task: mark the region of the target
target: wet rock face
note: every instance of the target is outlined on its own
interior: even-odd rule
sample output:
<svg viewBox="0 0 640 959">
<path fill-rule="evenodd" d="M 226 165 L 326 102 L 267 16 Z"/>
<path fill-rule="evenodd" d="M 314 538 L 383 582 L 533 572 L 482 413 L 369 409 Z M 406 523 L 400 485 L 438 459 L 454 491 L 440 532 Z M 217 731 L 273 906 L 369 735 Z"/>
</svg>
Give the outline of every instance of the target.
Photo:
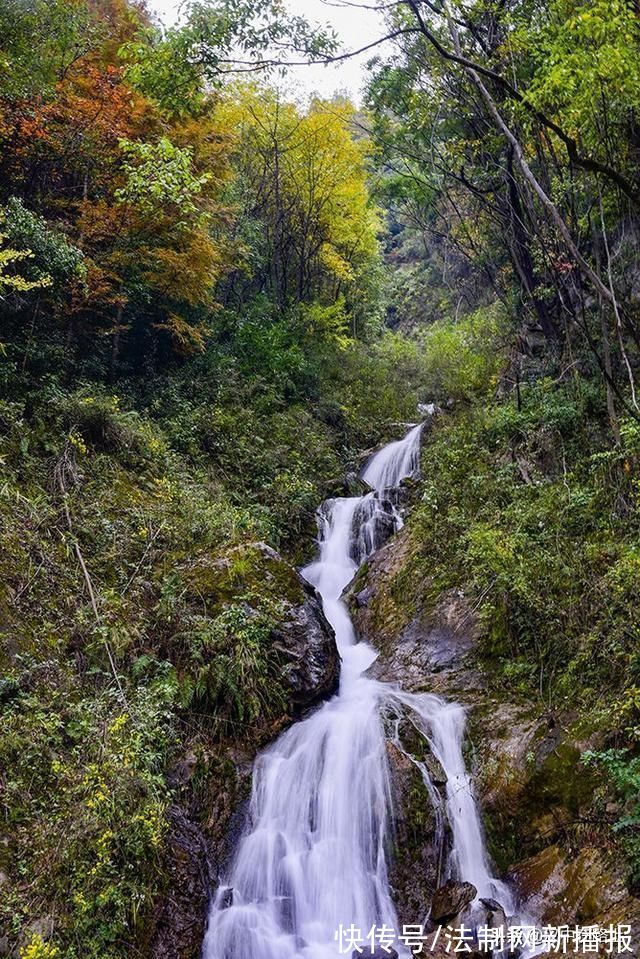
<svg viewBox="0 0 640 959">
<path fill-rule="evenodd" d="M 531 908 L 541 921 L 553 925 L 572 923 L 609 925 L 630 924 L 634 926 L 636 951 L 640 943 L 640 903 L 629 892 L 621 878 L 613 874 L 610 858 L 605 851 L 588 846 L 573 854 L 569 854 L 558 845 L 549 846 L 537 855 L 520 863 L 513 869 L 512 876 L 521 895 L 526 898 Z"/>
<path fill-rule="evenodd" d="M 459 915 L 474 899 L 477 893 L 476 887 L 472 883 L 449 880 L 436 890 L 433 899 L 430 919 L 437 924 L 445 924 Z"/>
<path fill-rule="evenodd" d="M 289 690 L 292 704 L 298 709 L 309 706 L 334 693 L 338 687 L 340 660 L 333 631 L 324 614 L 316 591 L 299 577 L 303 598 L 301 603 L 289 605 L 283 622 L 274 632 L 274 641 L 285 662 L 284 681 Z"/>
<path fill-rule="evenodd" d="M 469 697 L 464 694 L 481 687 L 482 681 L 477 671 L 469 667 L 469 658 L 473 651 L 478 632 L 477 620 L 464 594 L 459 590 L 450 590 L 442 594 L 433 607 L 424 608 L 422 602 L 414 603 L 429 591 L 429 583 L 402 582 L 402 574 L 410 546 L 407 526 L 392 541 L 384 546 L 372 557 L 364 570 L 355 580 L 349 601 L 357 634 L 381 651 L 369 674 L 385 681 L 400 681 L 404 689 L 413 691 L 423 689 L 463 701 Z"/>
<path fill-rule="evenodd" d="M 198 756 L 204 782 L 203 791 L 196 796 L 189 781 L 194 771 L 191 754 L 187 753 L 176 765 L 168 780 L 179 789 L 182 805 L 174 804 L 167 811 L 168 834 L 160 867 L 163 878 L 161 890 L 136 945 L 136 954 L 153 959 L 200 959 L 207 920 L 210 896 L 227 869 L 243 830 L 251 787 L 253 754 L 231 745 L 222 754 L 213 754 L 205 745 Z"/>
<path fill-rule="evenodd" d="M 393 738 L 398 741 L 387 740 L 387 752 L 391 774 L 391 784 L 395 814 L 394 850 L 389 869 L 389 879 L 400 925 L 425 922 L 430 910 L 434 892 L 440 884 L 440 874 L 446 861 L 450 844 L 450 834 L 442 817 L 440 828 L 433 802 L 416 761 L 424 764 L 437 791 L 446 785 L 446 778 L 439 763 L 434 759 L 425 740 L 414 731 L 412 725 L 404 721 L 399 724 Z M 440 808 L 445 804 L 442 796 Z"/>
<path fill-rule="evenodd" d="M 378 549 L 392 537 L 396 529 L 396 521 L 394 515 L 394 505 L 390 499 L 376 497 L 372 501 L 364 500 L 362 510 L 354 516 L 354 534 L 351 550 L 352 558 L 357 565 L 361 564 L 364 558 Z"/>
<path fill-rule="evenodd" d="M 356 607 L 366 607 L 368 603 L 374 594 L 370 586 L 354 594 L 353 601 Z"/>
<path fill-rule="evenodd" d="M 394 850 L 389 869 L 389 878 L 400 925 L 424 922 L 429 912 L 434 891 L 439 883 L 439 870 L 442 854 L 438 840 L 435 813 L 429 794 L 418 769 L 396 744 L 387 742 L 387 751 L 391 773 L 392 794 L 396 813 L 394 840 Z"/>
<path fill-rule="evenodd" d="M 346 474 L 344 481 L 344 495 L 349 496 L 362 496 L 368 491 L 368 487 L 360 478 L 358 472 L 352 471 Z"/>
<path fill-rule="evenodd" d="M 170 826 L 169 839 L 165 855 L 168 885 L 170 893 L 159 900 L 151 923 L 152 929 L 148 951 L 149 959 L 193 959 L 200 954 L 207 907 L 212 880 L 209 846 L 203 834 L 196 824 L 189 819 L 185 811 L 177 807 L 172 807 L 168 814 Z"/>
<path fill-rule="evenodd" d="M 333 630 L 323 612 L 321 601 L 315 589 L 271 547 L 261 542 L 254 547 L 260 554 L 256 568 L 265 592 L 277 599 L 283 611 L 280 623 L 273 631 L 273 641 L 283 663 L 283 679 L 295 712 L 332 695 L 337 690 L 340 668 L 340 659 Z"/>
</svg>

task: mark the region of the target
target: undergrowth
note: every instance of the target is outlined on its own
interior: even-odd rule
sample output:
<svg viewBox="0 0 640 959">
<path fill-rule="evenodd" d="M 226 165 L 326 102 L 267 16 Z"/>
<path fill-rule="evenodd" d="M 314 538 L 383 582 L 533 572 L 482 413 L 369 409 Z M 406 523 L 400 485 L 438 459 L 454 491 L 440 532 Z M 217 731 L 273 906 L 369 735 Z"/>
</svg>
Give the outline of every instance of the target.
<svg viewBox="0 0 640 959">
<path fill-rule="evenodd" d="M 522 385 L 520 391 L 498 399 L 490 393 L 439 417 L 423 450 L 423 477 L 410 524 L 410 557 L 393 587 L 403 603 L 434 603 L 444 590 L 462 588 L 482 625 L 481 651 L 488 680 L 497 695 L 536 702 L 541 712 L 570 716 L 596 731 L 602 749 L 586 757 L 602 777 L 594 808 L 605 831 L 610 817 L 603 812 L 608 801 L 618 802 L 620 811 L 612 823 L 615 837 L 628 857 L 632 888 L 640 875 L 640 847 L 638 843 L 637 770 L 640 737 L 640 592 L 639 508 L 640 426 L 631 418 L 620 421 L 620 445 L 612 443 L 599 382 L 579 377 L 562 382 L 542 378 Z M 425 584 L 416 595 L 415 583 Z"/>
</svg>

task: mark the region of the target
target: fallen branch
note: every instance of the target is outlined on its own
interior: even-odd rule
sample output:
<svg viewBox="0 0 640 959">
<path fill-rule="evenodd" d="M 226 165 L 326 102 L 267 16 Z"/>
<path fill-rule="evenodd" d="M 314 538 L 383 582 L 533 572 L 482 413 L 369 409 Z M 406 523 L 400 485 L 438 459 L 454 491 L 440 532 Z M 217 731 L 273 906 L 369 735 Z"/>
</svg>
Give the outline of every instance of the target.
<svg viewBox="0 0 640 959">
<path fill-rule="evenodd" d="M 95 589 L 87 567 L 74 529 L 68 504 L 68 485 L 77 485 L 79 481 L 79 476 L 70 444 L 67 440 L 62 454 L 56 463 L 54 470 L 54 484 L 62 498 L 62 506 L 67 526 L 73 541 L 74 550 L 82 572 L 96 622 L 98 626 L 102 625 Z M 106 636 L 102 634 L 101 638 L 107 654 L 114 679 L 122 702 L 126 702 L 126 698 L 121 684 L 113 654 Z"/>
</svg>

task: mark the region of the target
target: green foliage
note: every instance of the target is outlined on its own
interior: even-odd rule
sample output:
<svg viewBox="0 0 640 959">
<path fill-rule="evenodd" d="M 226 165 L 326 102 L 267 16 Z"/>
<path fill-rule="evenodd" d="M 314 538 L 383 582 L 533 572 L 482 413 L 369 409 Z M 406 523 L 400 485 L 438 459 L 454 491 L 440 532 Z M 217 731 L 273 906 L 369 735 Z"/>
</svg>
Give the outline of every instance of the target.
<svg viewBox="0 0 640 959">
<path fill-rule="evenodd" d="M 32 919 L 36 902 L 45 901 L 56 922 L 56 939 L 67 956 L 122 957 L 124 945 L 141 933 L 154 895 L 163 883 L 161 857 L 165 834 L 165 808 L 171 797 L 165 774 L 177 748 L 182 688 L 177 672 L 186 675 L 187 660 L 181 657 L 177 638 L 196 614 L 185 581 L 201 552 L 224 551 L 240 539 L 264 536 L 257 518 L 230 503 L 202 472 L 195 475 L 167 447 L 158 428 L 132 410 L 122 410 L 116 396 L 94 389 L 73 395 L 51 389 L 27 422 L 21 404 L 4 404 L 1 413 L 5 480 L 0 498 L 0 527 L 3 591 L 0 601 L 4 621 L 14 623 L 21 637 L 18 650 L 4 642 L 0 651 L 5 677 L 1 692 L 4 731 L 0 761 L 8 773 L 3 783 L 2 820 L 11 826 L 3 867 L 11 873 L 14 895 L 3 903 L 1 923 L 15 942 Z M 100 617 L 96 622 L 72 545 L 77 534 L 93 581 Z M 65 501 L 75 533 L 67 529 L 60 493 L 51 478 L 54 463 L 64 467 Z M 114 683 L 106 647 L 114 657 L 125 702 Z M 256 721 L 252 701 L 244 722 Z"/>
<path fill-rule="evenodd" d="M 204 102 L 204 88 L 219 87 L 235 63 L 241 70 L 251 58 L 268 69 L 272 57 L 284 47 L 304 49 L 311 55 L 327 54 L 336 48 L 332 31 L 312 29 L 304 18 L 292 15 L 276 0 L 218 0 L 214 3 L 192 1 L 186 5 L 184 22 L 163 32 L 157 29 L 147 29 L 122 47 L 120 52 L 128 67 L 127 74 L 132 85 L 158 104 L 164 113 L 171 115 L 197 114 Z"/>
<path fill-rule="evenodd" d="M 534 60 L 536 69 L 528 94 L 533 104 L 558 116 L 574 136 L 579 136 L 591 149 L 600 150 L 604 140 L 615 149 L 623 148 L 626 123 L 640 104 L 640 69 L 637 53 L 640 36 L 635 8 L 628 0 L 558 0 L 549 5 L 541 22 L 532 29 L 530 24 L 521 27 L 514 43 L 522 50 L 526 46 Z M 614 134 L 615 126 L 622 135 L 622 141 Z"/>
<path fill-rule="evenodd" d="M 332 403 L 331 391 L 323 390 L 321 409 L 324 417 L 331 421 L 342 422 L 353 443 L 361 448 L 371 448 L 386 431 L 386 423 L 415 422 L 418 402 L 430 399 L 429 386 L 424 365 L 424 353 L 418 341 L 388 332 L 371 343 L 355 343 L 346 351 L 333 361 L 330 368 L 339 385 Z"/>
<path fill-rule="evenodd" d="M 4 95 L 12 99 L 32 95 L 49 96 L 55 84 L 78 58 L 88 51 L 101 37 L 100 25 L 92 15 L 89 7 L 73 0 L 6 0 L 0 9 L 0 70 L 2 74 L 1 88 Z"/>
<path fill-rule="evenodd" d="M 634 419 L 620 422 L 621 444 L 612 445 L 598 383 L 576 376 L 569 380 L 537 379 L 498 399 L 478 393 L 451 413 L 441 414 L 426 437 L 422 458 L 422 476 L 407 527 L 406 558 L 382 599 L 406 622 L 433 609 L 450 590 L 463 595 L 479 626 L 477 653 L 493 695 L 580 725 L 580 737 L 587 731 L 598 750 L 586 758 L 601 773 L 598 789 L 585 800 L 600 840 L 618 851 L 620 863 L 628 863 L 632 890 L 638 886 L 640 864 L 638 791 L 640 719 L 640 685 L 638 568 L 640 432 Z M 426 358 L 430 372 L 438 366 L 436 355 Z"/>
<path fill-rule="evenodd" d="M 387 17 L 398 34 L 394 62 L 376 65 L 366 120 L 342 99 L 299 106 L 265 85 L 225 83 L 234 64 L 267 69 L 274 54 L 300 47 L 313 57 L 333 50 L 333 37 L 288 14 L 280 0 L 188 3 L 182 23 L 164 32 L 128 0 L 9 0 L 0 11 L 0 180 L 6 187 L 0 250 L 3 400 L 0 404 L 0 593 L 3 736 L 0 847 L 11 890 L 0 908 L 13 950 L 30 959 L 116 959 L 145 950 L 146 925 L 163 882 L 168 806 L 178 800 L 198 813 L 198 782 L 178 786 L 171 769 L 191 749 L 204 769 L 232 744 L 252 749 L 290 718 L 282 655 L 274 642 L 286 605 L 301 601 L 293 570 L 276 558 L 266 570 L 263 542 L 299 563 L 312 540 L 314 508 L 336 491 L 361 452 L 415 419 L 417 402 L 453 400 L 453 411 L 436 416 L 424 454 L 424 476 L 409 530 L 409 557 L 395 584 L 408 609 L 463 586 L 484 626 L 481 651 L 501 687 L 588 714 L 603 693 L 612 703 L 605 723 L 617 747 L 594 755 L 625 806 L 618 825 L 631 857 L 637 857 L 638 620 L 640 428 L 619 412 L 637 362 L 634 298 L 611 316 L 583 296 L 576 259 L 524 179 L 511 144 L 496 130 L 464 73 L 419 34 L 411 5 L 389 5 Z M 525 99 L 515 104 L 499 83 L 489 84 L 526 157 L 587 258 L 616 286 L 636 253 L 627 179 L 635 184 L 635 116 L 638 107 L 637 16 L 623 0 L 569 0 L 489 8 L 480 0 L 459 8 L 463 52 L 509 78 Z M 565 162 L 566 143 L 526 107 L 549 112 L 589 155 L 618 166 L 621 175 Z M 611 357 L 618 415 L 607 422 L 602 387 L 592 378 L 606 343 Z M 386 218 L 372 197 L 372 181 L 389 208 L 386 252 L 399 269 L 392 284 L 384 282 L 380 243 Z M 56 923 L 52 943 L 31 935 L 29 924 L 44 902 Z M 446 46 L 450 31 L 438 5 L 422 5 L 426 24 Z M 394 319 L 414 337 L 383 331 L 386 286 Z M 519 390 L 508 393 L 517 365 Z"/>
<path fill-rule="evenodd" d="M 443 422 L 425 451 L 422 502 L 414 515 L 416 562 L 431 570 L 433 594 L 464 582 L 480 604 L 479 609 L 487 631 L 486 655 L 495 658 L 502 675 L 519 685 L 527 677 L 553 701 L 577 697 L 586 705 L 592 692 L 606 684 L 611 690 L 638 681 L 637 631 L 628 624 L 637 599 L 632 596 L 637 528 L 637 493 L 626 469 L 632 451 L 622 449 L 602 463 L 603 434 L 598 426 L 602 413 L 597 393 L 578 384 L 562 387 L 544 382 L 522 386 L 520 410 L 513 398 L 457 413 L 452 422 Z M 524 664 L 514 672 L 513 661 Z"/>
<path fill-rule="evenodd" d="M 5 478 L 0 493 L 0 613 L 6 626 L 0 651 L 3 728 L 0 763 L 7 771 L 2 799 L 3 869 L 11 876 L 12 893 L 0 907 L 0 922 L 25 949 L 57 949 L 68 958 L 120 959 L 143 942 L 153 905 L 165 881 L 166 808 L 179 797 L 168 774 L 186 750 L 217 756 L 231 740 L 252 749 L 286 719 L 290 706 L 284 693 L 283 658 L 271 638 L 283 615 L 283 604 L 302 601 L 293 569 L 277 560 L 266 570 L 257 541 L 285 549 L 298 562 L 313 539 L 313 510 L 344 474 L 359 446 L 375 442 L 389 419 L 414 415 L 421 370 L 417 346 L 390 335 L 368 345 L 350 340 L 337 349 L 333 338 L 309 328 L 309 313 L 276 316 L 271 305 L 257 303 L 245 313 L 220 316 L 220 336 L 201 357 L 166 375 L 108 385 L 93 381 L 71 388 L 49 375 L 30 390 L 28 378 L 11 378 L 12 399 L 0 403 L 0 450 Z M 30 946 L 27 928 L 43 900 L 56 923 L 53 941 Z M 96 619 L 75 548 L 78 543 L 91 580 L 99 615 Z"/>
<path fill-rule="evenodd" d="M 613 788 L 616 798 L 621 802 L 623 815 L 614 823 L 614 831 L 620 835 L 622 843 L 631 864 L 631 872 L 630 881 L 633 888 L 637 888 L 640 878 L 640 757 L 631 753 L 629 749 L 609 749 L 604 751 L 596 752 L 589 751 L 582 754 L 585 764 L 594 766 L 602 772 L 608 789 Z"/>
<path fill-rule="evenodd" d="M 212 177 L 212 173 L 205 173 L 198 177 L 193 174 L 193 151 L 189 148 L 177 148 L 167 137 L 162 137 L 154 144 L 121 140 L 119 145 L 124 156 L 123 169 L 126 180 L 125 185 L 114 192 L 117 201 L 135 204 L 144 214 L 151 215 L 162 211 L 166 204 L 172 204 L 177 207 L 181 217 L 193 215 L 197 210 L 196 198 L 201 192 L 203 187 Z"/>
<path fill-rule="evenodd" d="M 9 241 L 23 248 L 28 248 L 32 256 L 35 269 L 34 283 L 47 277 L 58 288 L 70 283 L 73 279 L 83 281 L 86 277 L 86 268 L 82 251 L 68 241 L 64 234 L 51 228 L 44 218 L 27 209 L 19 198 L 11 197 L 5 207 L 4 216 L 5 227 Z"/>
<path fill-rule="evenodd" d="M 456 400 L 470 400 L 495 392 L 499 375 L 504 367 L 508 341 L 508 322 L 505 310 L 497 303 L 468 315 L 456 322 L 442 321 L 431 325 L 424 334 L 422 340 L 425 356 L 425 373 L 430 393 L 435 398 L 452 398 Z"/>
<path fill-rule="evenodd" d="M 316 302 L 309 305 L 303 304 L 300 309 L 300 317 L 302 325 L 307 335 L 313 339 L 318 339 L 342 350 L 347 346 L 349 339 L 349 318 L 346 312 L 344 298 L 339 298 L 328 306 L 324 306 Z"/>
<path fill-rule="evenodd" d="M 60 951 L 57 946 L 49 942 L 45 942 L 39 934 L 35 934 L 24 950 L 20 952 L 20 959 L 59 959 L 60 955 Z"/>
<path fill-rule="evenodd" d="M 233 277 L 235 286 L 245 297 L 266 289 L 277 307 L 284 310 L 302 302 L 306 309 L 307 329 L 316 329 L 318 334 L 342 341 L 347 329 L 354 336 L 367 333 L 366 307 L 376 305 L 379 253 L 380 211 L 372 202 L 367 181 L 367 144 L 356 137 L 353 127 L 354 111 L 350 104 L 315 100 L 304 113 L 294 103 L 282 102 L 279 92 L 259 86 L 237 86 L 219 105 L 215 114 L 224 127 L 235 131 L 235 181 L 231 198 L 240 206 L 245 238 L 258 241 L 247 261 L 247 275 L 238 289 L 238 275 Z"/>
<path fill-rule="evenodd" d="M 34 256 L 30 250 L 18 250 L 3 246 L 0 250 L 0 297 L 9 290 L 18 293 L 27 292 L 35 288 L 41 288 L 50 284 L 50 278 L 45 275 L 36 280 L 29 280 L 15 269 L 16 264 L 27 261 Z M 0 245 L 8 238 L 5 234 L 0 233 Z"/>
<path fill-rule="evenodd" d="M 241 728 L 259 719 L 272 718 L 285 709 L 286 700 L 278 668 L 278 657 L 273 653 L 271 636 L 278 617 L 264 612 L 258 612 L 247 605 L 237 604 L 228 605 L 216 618 L 194 617 L 185 624 L 185 629 L 179 638 L 188 643 L 190 656 L 194 664 L 183 688 L 183 697 L 188 705 L 200 710 L 212 711 L 215 718 L 226 732 L 234 732 L 234 724 L 238 723 Z"/>
<path fill-rule="evenodd" d="M 54 641 L 48 637 L 48 658 L 24 654 L 12 671 L 15 692 L 3 707 L 4 736 L 1 748 L 3 767 L 10 770 L 3 799 L 3 815 L 11 826 L 10 862 L 17 878 L 36 877 L 31 892 L 58 907 L 57 939 L 66 941 L 65 956 L 120 956 L 119 941 L 132 935 L 149 883 L 157 880 L 160 853 L 165 827 L 165 810 L 169 795 L 163 775 L 167 752 L 176 739 L 172 707 L 176 686 L 160 678 L 129 690 L 126 707 L 111 690 L 84 690 L 73 670 L 65 669 L 53 659 Z M 15 934 L 29 917 L 27 904 L 16 886 L 16 899 L 1 906 L 3 927 Z M 32 941 L 24 955 L 49 955 Z"/>
</svg>

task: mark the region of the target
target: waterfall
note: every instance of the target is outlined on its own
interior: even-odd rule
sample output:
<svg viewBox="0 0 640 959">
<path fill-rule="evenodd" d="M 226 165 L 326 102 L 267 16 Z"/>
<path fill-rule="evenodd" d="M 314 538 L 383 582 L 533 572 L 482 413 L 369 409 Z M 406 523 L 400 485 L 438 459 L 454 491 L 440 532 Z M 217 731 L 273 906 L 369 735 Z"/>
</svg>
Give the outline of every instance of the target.
<svg viewBox="0 0 640 959">
<path fill-rule="evenodd" d="M 418 424 L 412 428 L 404 438 L 388 444 L 375 454 L 366 464 L 362 474 L 362 480 L 376 490 L 396 488 L 403 479 L 417 474 L 419 466 L 420 442 L 422 424 Z"/>
<path fill-rule="evenodd" d="M 410 710 L 418 726 L 429 743 L 433 753 L 447 776 L 446 791 L 446 811 L 452 834 L 452 847 L 449 857 L 447 873 L 449 877 L 473 883 L 477 890 L 477 898 L 497 900 L 504 909 L 506 916 L 512 916 L 515 911 L 515 901 L 509 886 L 492 875 L 478 808 L 473 795 L 471 779 L 465 767 L 462 749 L 466 719 L 464 710 L 458 703 L 450 703 L 432 694 L 408 694 L 398 689 L 395 695 L 396 702 Z"/>
<path fill-rule="evenodd" d="M 393 814 L 383 718 L 392 710 L 408 710 L 447 774 L 446 812 L 454 839 L 447 875 L 474 883 L 480 896 L 498 899 L 508 915 L 515 909 L 510 890 L 491 875 L 479 815 L 463 760 L 464 710 L 430 694 L 411 694 L 363 675 L 377 655 L 373 647 L 357 640 L 342 594 L 363 561 L 382 543 L 388 534 L 402 524 L 392 496 L 404 479 L 418 472 L 421 428 L 418 424 L 401 440 L 387 445 L 369 460 L 361 477 L 372 489 L 363 496 L 328 499 L 319 510 L 319 555 L 302 573 L 320 594 L 326 616 L 333 627 L 342 660 L 339 694 L 282 734 L 255 762 L 248 822 L 229 873 L 213 899 L 203 949 L 203 959 L 334 959 L 339 951 L 334 937 L 340 925 L 368 930 L 375 924 L 399 928 L 388 882 L 387 859 Z M 429 782 L 429 793 L 435 800 L 436 792 Z"/>
</svg>

